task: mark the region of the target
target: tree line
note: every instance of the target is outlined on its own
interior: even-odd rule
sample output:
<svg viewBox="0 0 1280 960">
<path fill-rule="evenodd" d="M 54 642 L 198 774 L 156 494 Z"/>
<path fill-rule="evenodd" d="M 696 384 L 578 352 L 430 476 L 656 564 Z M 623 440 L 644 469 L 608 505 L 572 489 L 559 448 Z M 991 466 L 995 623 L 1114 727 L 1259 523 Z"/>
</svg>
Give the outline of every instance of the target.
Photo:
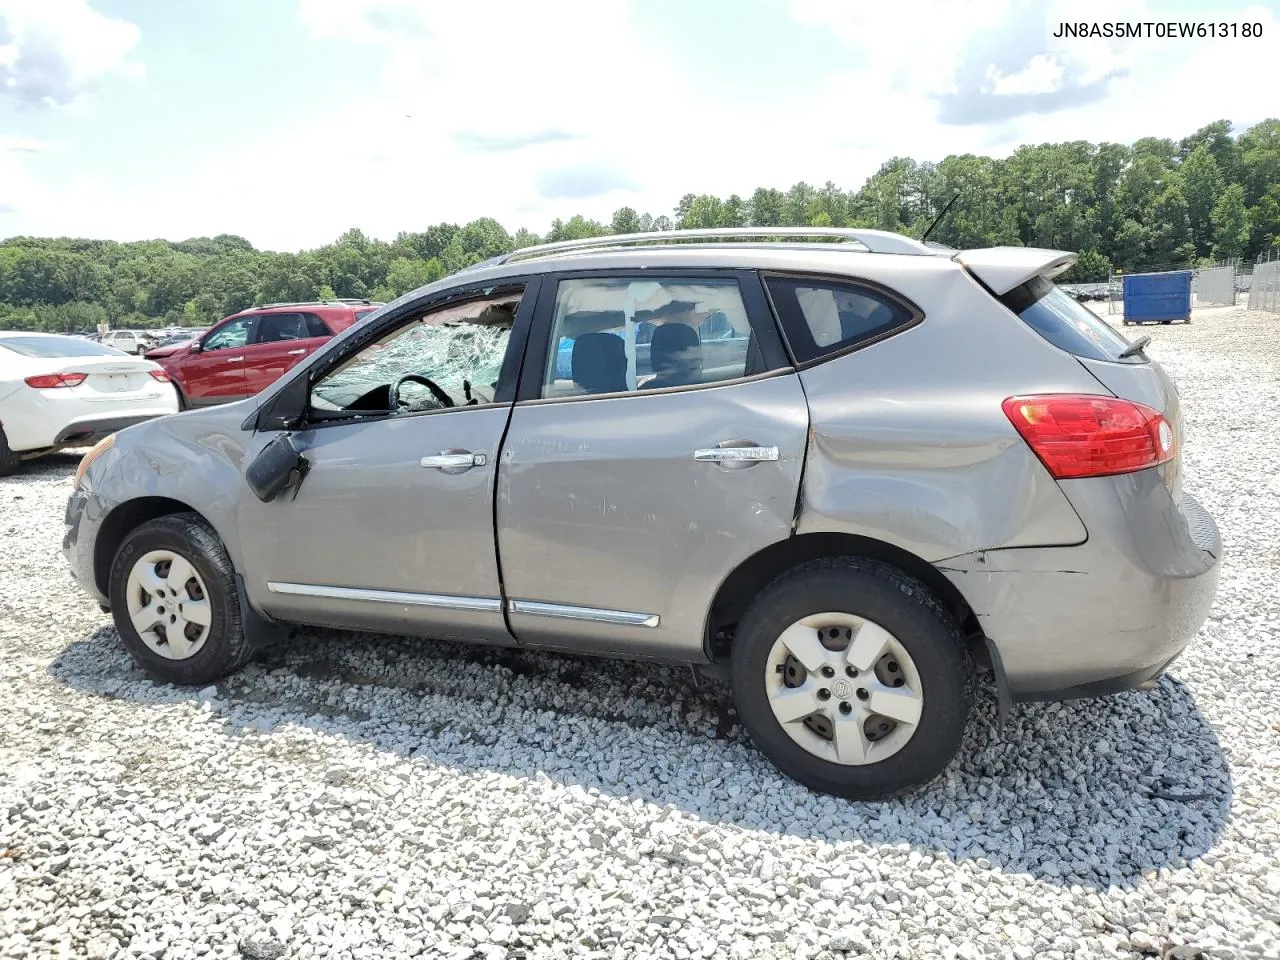
<svg viewBox="0 0 1280 960">
<path fill-rule="evenodd" d="M 1114 267 L 1134 272 L 1237 257 L 1251 258 L 1280 241 L 1280 120 L 1268 118 L 1234 137 L 1230 120 L 1213 122 L 1180 141 L 1144 137 L 1133 144 L 1074 142 L 1022 146 L 1006 159 L 954 154 L 936 163 L 895 156 L 854 191 L 799 182 L 787 190 L 761 187 L 748 197 L 685 194 L 670 216 L 643 214 L 624 206 L 606 224 L 579 216 L 554 221 L 543 237 L 521 228 L 513 233 L 487 216 L 463 225 L 441 223 L 382 242 L 352 228 L 326 247 L 295 253 L 258 250 L 240 236 L 126 243 L 85 239 L 16 237 L 0 241 L 0 328 L 83 331 L 103 322 L 119 327 L 204 325 L 254 304 L 351 297 L 387 300 L 475 263 L 532 244 L 608 234 L 735 226 L 865 226 L 919 236 L 950 199 L 957 198 L 930 238 L 959 248 L 1011 244 L 1078 251 L 1080 262 L 1064 280 L 1103 281 Z"/>
</svg>

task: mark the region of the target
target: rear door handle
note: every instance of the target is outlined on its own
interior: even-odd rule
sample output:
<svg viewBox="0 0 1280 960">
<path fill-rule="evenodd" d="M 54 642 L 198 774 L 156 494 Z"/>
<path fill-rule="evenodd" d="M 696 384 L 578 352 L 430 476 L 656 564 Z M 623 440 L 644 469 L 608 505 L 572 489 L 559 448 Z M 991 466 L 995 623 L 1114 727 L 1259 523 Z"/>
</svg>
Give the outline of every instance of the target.
<svg viewBox="0 0 1280 960">
<path fill-rule="evenodd" d="M 300 355 L 306 353 L 305 349 L 297 349 L 295 350 L 291 350 L 287 352 L 287 355 Z"/>
<path fill-rule="evenodd" d="M 244 363 L 244 357 L 230 357 L 225 361 L 230 364 L 233 363 Z"/>
<path fill-rule="evenodd" d="M 727 441 L 715 448 L 702 448 L 694 451 L 694 460 L 698 462 L 708 462 L 740 468 L 751 466 L 761 462 L 779 460 L 779 449 L 775 446 L 761 446 L 750 441 Z"/>
<path fill-rule="evenodd" d="M 474 467 L 485 466 L 487 462 L 487 456 L 482 453 L 473 453 L 468 451 L 446 450 L 437 455 L 422 457 L 419 465 L 424 468 L 439 469 L 443 472 L 454 474 L 464 472 Z"/>
</svg>

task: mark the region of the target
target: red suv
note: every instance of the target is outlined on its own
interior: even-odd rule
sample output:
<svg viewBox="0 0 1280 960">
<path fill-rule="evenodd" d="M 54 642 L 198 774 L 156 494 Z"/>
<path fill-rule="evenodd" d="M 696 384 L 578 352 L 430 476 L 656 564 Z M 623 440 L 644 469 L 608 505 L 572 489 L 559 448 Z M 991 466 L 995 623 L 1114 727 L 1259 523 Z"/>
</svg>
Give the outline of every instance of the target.
<svg viewBox="0 0 1280 960">
<path fill-rule="evenodd" d="M 161 364 L 177 388 L 183 409 L 238 400 L 258 393 L 328 339 L 379 308 L 383 304 L 365 300 L 339 300 L 327 302 L 270 304 L 252 307 L 222 320 L 195 340 L 150 350 L 144 356 Z"/>
</svg>

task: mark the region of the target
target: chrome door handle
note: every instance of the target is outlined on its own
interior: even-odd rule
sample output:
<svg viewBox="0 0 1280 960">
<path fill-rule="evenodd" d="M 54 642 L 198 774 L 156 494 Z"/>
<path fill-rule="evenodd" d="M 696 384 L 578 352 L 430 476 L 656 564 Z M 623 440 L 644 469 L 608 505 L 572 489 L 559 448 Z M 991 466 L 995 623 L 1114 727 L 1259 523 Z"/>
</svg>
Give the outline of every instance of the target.
<svg viewBox="0 0 1280 960">
<path fill-rule="evenodd" d="M 244 357 L 231 357 L 227 358 L 226 362 L 230 364 L 233 363 L 244 363 Z"/>
<path fill-rule="evenodd" d="M 287 355 L 300 355 L 306 353 L 305 349 L 297 349 L 295 350 L 291 350 L 287 352 Z"/>
<path fill-rule="evenodd" d="M 776 446 L 765 447 L 752 444 L 697 449 L 694 453 L 694 460 L 700 462 L 752 464 L 767 461 L 778 461 L 780 452 Z"/>
<path fill-rule="evenodd" d="M 478 466 L 485 466 L 488 458 L 482 453 L 445 451 L 438 455 L 422 457 L 419 465 L 424 468 L 432 468 L 455 472 L 460 472 Z"/>
</svg>

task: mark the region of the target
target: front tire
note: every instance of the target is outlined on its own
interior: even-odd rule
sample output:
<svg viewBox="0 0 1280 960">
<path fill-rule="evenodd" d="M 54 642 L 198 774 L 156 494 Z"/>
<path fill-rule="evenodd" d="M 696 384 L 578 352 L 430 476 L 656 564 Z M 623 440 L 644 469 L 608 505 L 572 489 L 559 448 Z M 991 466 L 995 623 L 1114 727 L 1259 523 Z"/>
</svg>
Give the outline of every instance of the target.
<svg viewBox="0 0 1280 960">
<path fill-rule="evenodd" d="M 851 557 L 810 562 L 773 581 L 752 603 L 739 624 L 733 647 L 731 674 L 737 711 L 757 747 L 786 774 L 812 789 L 850 799 L 884 799 L 929 782 L 945 769 L 960 747 L 972 704 L 972 666 L 956 621 L 924 584 L 885 564 Z"/>
<path fill-rule="evenodd" d="M 205 685 L 222 678 L 246 662 L 253 651 L 245 635 L 232 563 L 216 534 L 197 515 L 186 513 L 162 517 L 143 524 L 127 535 L 117 551 L 110 573 L 109 592 L 115 625 L 124 645 L 136 662 L 154 679 L 177 684 Z"/>
</svg>

